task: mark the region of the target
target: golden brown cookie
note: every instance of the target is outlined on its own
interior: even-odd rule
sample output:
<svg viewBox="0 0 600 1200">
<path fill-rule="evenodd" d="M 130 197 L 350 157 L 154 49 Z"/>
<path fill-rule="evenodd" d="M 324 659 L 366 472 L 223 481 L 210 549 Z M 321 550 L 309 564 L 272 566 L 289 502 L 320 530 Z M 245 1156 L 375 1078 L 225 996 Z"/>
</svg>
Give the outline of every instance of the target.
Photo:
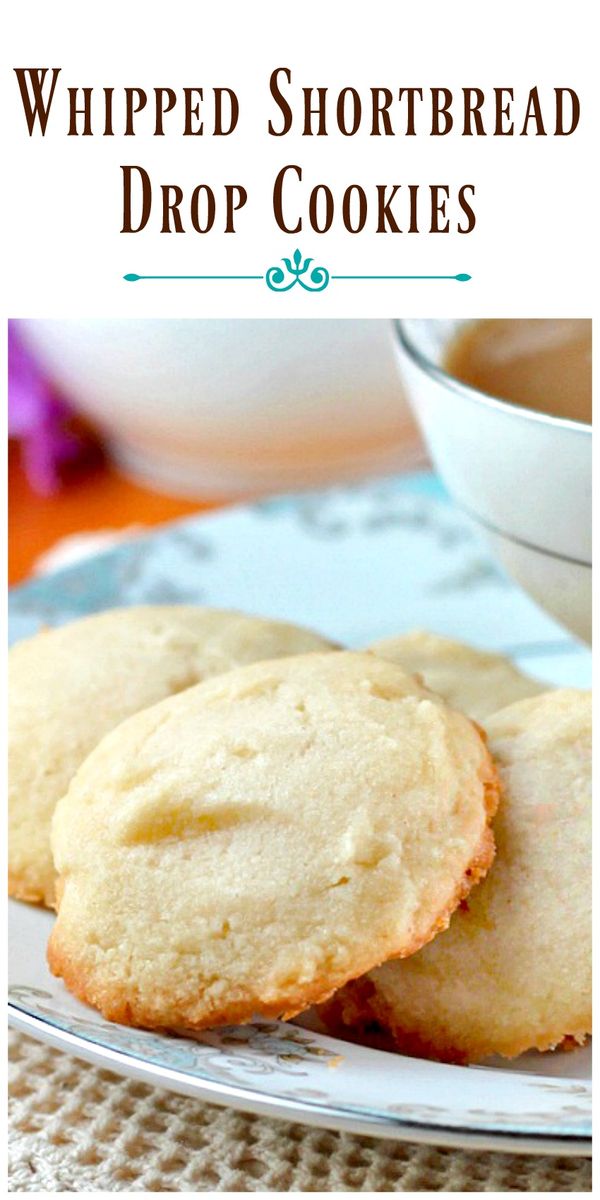
<svg viewBox="0 0 600 1200">
<path fill-rule="evenodd" d="M 374 642 L 368 649 L 382 657 L 398 663 L 408 673 L 419 675 L 427 686 L 440 695 L 452 706 L 478 720 L 516 701 L 548 690 L 548 686 L 524 675 L 506 657 L 476 649 L 463 643 L 432 633 L 418 630 Z"/>
<path fill-rule="evenodd" d="M 19 899 L 53 905 L 55 874 L 50 851 L 50 823 L 56 802 L 66 790 L 78 766 L 106 733 L 131 714 L 206 678 L 258 659 L 326 649 L 331 644 L 316 634 L 285 623 L 231 612 L 183 606 L 145 606 L 109 610 L 39 634 L 14 645 L 9 655 L 9 893 Z"/>
<path fill-rule="evenodd" d="M 491 872 L 454 913 L 448 930 L 406 962 L 390 962 L 339 992 L 325 1009 L 324 1018 L 330 1028 L 365 1028 L 374 1022 L 392 1034 L 400 1051 L 455 1062 L 475 1062 L 495 1053 L 510 1057 L 532 1048 L 547 1050 L 568 1039 L 580 1044 L 591 1030 L 591 703 L 590 693 L 563 689 L 516 703 L 494 715 L 487 723 L 488 741 L 505 789 L 494 824 L 497 852 Z"/>
<path fill-rule="evenodd" d="M 488 867 L 494 853 L 489 821 L 497 802 L 497 777 L 481 734 L 466 717 L 450 709 L 397 667 L 373 655 L 340 652 L 281 659 L 241 668 L 204 683 L 130 718 L 105 738 L 83 764 L 53 817 L 53 847 L 59 875 L 59 912 L 49 945 L 49 965 L 76 995 L 96 1006 L 109 1019 L 152 1027 L 203 1027 L 296 1013 L 392 955 L 411 954 L 444 927 L 455 906 Z"/>
</svg>

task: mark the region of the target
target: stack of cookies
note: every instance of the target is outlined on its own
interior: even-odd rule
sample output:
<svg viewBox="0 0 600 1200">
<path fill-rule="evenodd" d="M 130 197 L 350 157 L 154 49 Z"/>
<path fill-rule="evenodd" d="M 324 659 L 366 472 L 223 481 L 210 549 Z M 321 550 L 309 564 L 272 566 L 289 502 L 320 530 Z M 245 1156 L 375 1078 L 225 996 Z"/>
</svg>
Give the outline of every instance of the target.
<svg viewBox="0 0 600 1200">
<path fill-rule="evenodd" d="M 344 1036 L 370 1038 L 375 1030 L 402 1052 L 460 1063 L 583 1042 L 591 1030 L 590 833 L 590 695 L 573 689 L 547 691 L 503 659 L 429 634 L 411 633 L 350 653 L 297 626 L 232 613 L 182 606 L 151 606 L 107 611 L 16 644 L 10 655 L 10 807 L 9 892 L 19 899 L 58 908 L 48 950 L 49 965 L 73 993 L 115 1021 L 152 1028 L 195 1029 L 247 1021 L 256 1016 L 291 1017 L 316 1004 L 327 1028 Z"/>
</svg>

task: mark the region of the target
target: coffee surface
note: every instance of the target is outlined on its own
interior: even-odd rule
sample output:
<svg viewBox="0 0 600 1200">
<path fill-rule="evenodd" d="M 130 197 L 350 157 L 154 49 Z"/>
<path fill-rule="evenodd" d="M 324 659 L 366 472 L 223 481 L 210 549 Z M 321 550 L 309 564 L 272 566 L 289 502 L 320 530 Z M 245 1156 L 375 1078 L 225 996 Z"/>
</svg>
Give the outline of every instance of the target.
<svg viewBox="0 0 600 1200">
<path fill-rule="evenodd" d="M 556 416 L 588 423 L 592 421 L 592 322 L 586 319 L 487 319 L 466 326 L 451 344 L 444 365 L 448 372 L 468 384 L 494 397 Z"/>
</svg>

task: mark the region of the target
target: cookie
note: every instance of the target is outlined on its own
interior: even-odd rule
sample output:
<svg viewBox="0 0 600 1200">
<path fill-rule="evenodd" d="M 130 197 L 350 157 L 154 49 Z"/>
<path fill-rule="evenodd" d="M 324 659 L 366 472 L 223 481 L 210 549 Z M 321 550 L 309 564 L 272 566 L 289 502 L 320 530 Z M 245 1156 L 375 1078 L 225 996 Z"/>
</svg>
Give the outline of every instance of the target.
<svg viewBox="0 0 600 1200">
<path fill-rule="evenodd" d="M 204 1027 L 249 1021 L 254 1015 L 291 1016 L 391 955 L 412 953 L 448 923 L 449 914 L 491 863 L 494 843 L 488 824 L 497 802 L 497 777 L 480 731 L 396 666 L 372 655 L 339 652 L 281 659 L 240 668 L 169 699 L 124 722 L 91 753 L 56 808 L 52 846 L 59 875 L 59 911 L 47 952 L 51 968 L 78 997 L 96 1006 L 108 1019 L 149 1027 Z"/>
<path fill-rule="evenodd" d="M 454 914 L 447 931 L 406 962 L 390 962 L 340 992 L 322 1014 L 330 1029 L 377 1024 L 392 1034 L 399 1051 L 459 1063 L 477 1062 L 494 1053 L 511 1058 L 528 1049 L 549 1050 L 564 1041 L 582 1043 L 591 1029 L 591 699 L 590 694 L 565 688 L 517 703 L 492 716 L 487 724 L 490 747 L 505 789 L 494 824 L 497 852 L 490 874 Z"/>
<path fill-rule="evenodd" d="M 76 770 L 100 739 L 124 718 L 210 676 L 258 659 L 321 650 L 331 645 L 318 635 L 285 623 L 193 606 L 144 606 L 110 610 L 37 635 L 14 645 L 9 655 L 9 893 L 20 899 L 53 906 L 55 874 L 50 851 L 50 822 L 56 802 L 66 790 Z"/>
<path fill-rule="evenodd" d="M 378 641 L 367 647 L 370 651 L 397 663 L 407 672 L 419 675 L 427 686 L 440 695 L 452 706 L 478 720 L 516 701 L 547 691 L 549 686 L 525 676 L 506 658 L 500 655 L 481 651 L 465 644 L 431 633 L 418 630 Z"/>
</svg>

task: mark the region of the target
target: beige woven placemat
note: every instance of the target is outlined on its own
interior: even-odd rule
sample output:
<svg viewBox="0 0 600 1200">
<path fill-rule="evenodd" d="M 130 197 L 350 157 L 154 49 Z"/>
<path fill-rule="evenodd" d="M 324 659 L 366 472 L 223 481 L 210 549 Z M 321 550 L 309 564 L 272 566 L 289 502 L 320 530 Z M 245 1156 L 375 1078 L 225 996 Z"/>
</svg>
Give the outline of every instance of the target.
<svg viewBox="0 0 600 1200">
<path fill-rule="evenodd" d="M 476 1154 L 408 1145 L 319 1130 L 222 1109 L 120 1077 L 77 1060 L 14 1032 L 9 1039 L 10 1073 L 9 1187 L 11 1191 L 224 1191 L 591 1191 L 590 1161 L 584 1159 L 520 1157 L 493 1153 Z"/>
</svg>

